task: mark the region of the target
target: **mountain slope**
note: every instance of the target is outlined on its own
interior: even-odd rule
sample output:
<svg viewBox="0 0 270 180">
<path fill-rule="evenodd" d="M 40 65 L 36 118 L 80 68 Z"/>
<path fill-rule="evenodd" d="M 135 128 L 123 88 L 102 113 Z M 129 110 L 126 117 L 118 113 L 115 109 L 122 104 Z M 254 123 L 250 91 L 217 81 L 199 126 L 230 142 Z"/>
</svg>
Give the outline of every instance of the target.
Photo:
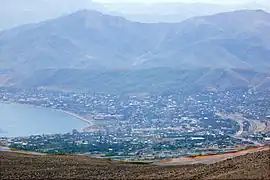
<svg viewBox="0 0 270 180">
<path fill-rule="evenodd" d="M 157 24 L 150 25 L 130 22 L 121 17 L 116 17 L 102 14 L 96 11 L 89 11 L 83 10 L 70 15 L 53 20 L 47 21 L 40 23 L 17 28 L 11 30 L 5 31 L 0 34 L 0 56 L 1 62 L 0 67 L 15 69 L 29 69 L 36 70 L 44 68 L 89 67 L 109 67 L 111 68 L 120 66 L 124 67 L 131 64 L 131 60 L 135 57 L 145 52 L 150 48 L 159 43 L 159 40 L 165 30 L 170 27 Z M 153 31 L 158 28 L 158 31 Z"/>
<path fill-rule="evenodd" d="M 152 64 L 156 64 L 156 60 L 163 62 L 170 66 L 197 66 L 222 67 L 255 68 L 270 67 L 270 36 L 268 32 L 270 31 L 270 14 L 262 11 L 235 11 L 237 12 L 222 13 L 211 16 L 192 18 L 181 23 L 169 33 L 156 51 L 155 57 L 147 57 L 146 65 L 151 66 Z"/>
<path fill-rule="evenodd" d="M 102 70 L 76 69 L 44 70 L 36 72 L 31 75 L 20 80 L 17 78 L 8 80 L 6 84 L 15 84 L 20 87 L 32 87 L 36 88 L 40 87 L 49 88 L 53 88 L 67 90 L 86 89 L 93 92 L 118 93 L 142 93 L 172 91 L 181 89 L 188 92 L 197 91 L 204 89 L 220 90 L 220 91 L 232 88 L 246 88 L 255 87 L 265 89 L 270 87 L 266 84 L 269 82 L 270 72 L 259 72 L 251 70 L 233 69 L 216 69 L 202 68 L 193 70 L 189 69 L 163 68 L 151 68 L 153 69 L 131 70 Z"/>
<path fill-rule="evenodd" d="M 209 165 L 194 165 L 186 166 L 164 167 L 149 165 L 138 165 L 91 158 L 80 156 L 41 156 L 20 154 L 4 152 L 0 152 L 2 168 L 1 174 L 4 179 L 44 179 L 49 178 L 58 179 L 62 178 L 65 179 L 69 178 L 82 179 L 139 179 L 269 179 L 269 165 L 270 161 L 269 156 L 270 151 L 268 150 L 237 157 L 232 159 Z"/>
<path fill-rule="evenodd" d="M 233 68 L 270 68 L 270 34 L 270 14 L 262 11 L 242 11 L 223 13 L 211 16 L 201 17 L 190 19 L 178 24 L 148 24 L 131 22 L 121 17 L 111 16 L 94 11 L 89 11 L 83 10 L 70 15 L 36 24 L 28 25 L 5 31 L 0 34 L 0 69 L 11 69 L 15 71 L 31 71 L 49 68 L 57 69 L 66 68 L 90 68 L 94 69 L 103 68 L 113 68 L 172 67 L 192 67 Z"/>
<path fill-rule="evenodd" d="M 223 13 L 210 16 L 192 18 L 181 23 L 168 24 L 162 23 L 151 24 L 132 22 L 121 17 L 106 15 L 96 11 L 83 10 L 63 17 L 35 24 L 27 25 L 9 30 L 0 32 L 0 71 L 5 72 L 0 75 L 0 85 L 9 85 L 33 87 L 52 87 L 68 89 L 83 88 L 99 91 L 103 89 L 121 92 L 134 92 L 176 89 L 190 87 L 197 88 L 211 88 L 218 89 L 255 87 L 262 88 L 268 88 L 269 82 L 269 73 L 263 72 L 270 72 L 270 14 L 263 11 L 239 11 Z"/>
</svg>

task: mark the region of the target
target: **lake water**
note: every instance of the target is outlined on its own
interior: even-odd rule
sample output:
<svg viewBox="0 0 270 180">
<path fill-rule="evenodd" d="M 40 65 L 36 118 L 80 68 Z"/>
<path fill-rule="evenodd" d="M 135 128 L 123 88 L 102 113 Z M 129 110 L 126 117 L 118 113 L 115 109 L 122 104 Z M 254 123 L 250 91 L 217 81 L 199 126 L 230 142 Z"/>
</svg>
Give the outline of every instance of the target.
<svg viewBox="0 0 270 180">
<path fill-rule="evenodd" d="M 27 136 L 37 134 L 45 134 L 62 133 L 66 133 L 71 132 L 74 128 L 80 131 L 88 125 L 84 122 L 74 117 L 70 116 L 66 114 L 52 109 L 42 108 L 38 108 L 31 106 L 27 105 L 13 104 L 6 104 L 0 103 L 0 137 L 7 136 L 5 137 L 18 136 Z"/>
</svg>

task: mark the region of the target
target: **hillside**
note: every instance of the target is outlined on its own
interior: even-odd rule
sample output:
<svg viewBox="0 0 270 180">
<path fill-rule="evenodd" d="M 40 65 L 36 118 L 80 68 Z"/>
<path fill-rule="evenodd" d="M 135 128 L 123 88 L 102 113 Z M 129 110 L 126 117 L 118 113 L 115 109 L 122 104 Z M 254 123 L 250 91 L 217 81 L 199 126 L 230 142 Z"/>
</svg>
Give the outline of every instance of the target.
<svg viewBox="0 0 270 180">
<path fill-rule="evenodd" d="M 220 90 L 220 91 L 232 88 L 246 88 L 255 87 L 259 89 L 265 89 L 270 88 L 269 83 L 270 71 L 258 71 L 247 69 L 212 69 L 206 68 L 194 69 L 162 68 L 154 68 L 150 69 L 130 70 L 127 69 L 109 70 L 94 70 L 92 69 L 88 70 L 76 69 L 44 70 L 36 72 L 20 80 L 11 79 L 6 82 L 12 84 L 16 84 L 20 87 L 41 87 L 67 90 L 86 89 L 93 92 L 119 93 L 146 92 L 159 92 L 172 91 L 181 89 L 189 92 L 203 89 Z"/>
<path fill-rule="evenodd" d="M 82 156 L 40 156 L 20 154 L 4 152 L 0 152 L 1 160 L 1 166 L 2 170 L 1 173 L 2 179 L 37 179 L 52 178 L 57 179 L 61 178 L 90 179 L 115 179 L 119 178 L 130 179 L 191 179 L 269 179 L 270 175 L 269 168 L 270 160 L 269 151 L 263 151 L 241 156 L 214 164 L 208 165 L 198 165 L 182 166 L 164 167 L 149 165 L 129 164 L 122 162 L 116 162 L 107 160 L 95 159 Z"/>
<path fill-rule="evenodd" d="M 127 20 L 121 17 L 106 15 L 96 11 L 83 10 L 72 14 L 55 19 L 35 24 L 27 25 L 9 30 L 0 33 L 0 69 L 8 69 L 16 71 L 31 71 L 50 68 L 58 69 L 65 68 L 122 68 L 181 67 L 189 68 L 200 67 L 223 68 L 270 68 L 270 34 L 270 14 L 263 11 L 249 11 L 247 10 L 223 13 L 210 16 L 193 18 L 180 23 L 169 24 L 159 23 L 150 24 L 133 22 Z"/>
<path fill-rule="evenodd" d="M 82 10 L 75 13 L 39 23 L 27 25 L 0 32 L 0 85 L 10 86 L 11 85 L 25 87 L 42 87 L 72 89 L 82 88 L 98 91 L 105 89 L 120 92 L 134 92 L 186 88 L 184 87 L 222 89 L 239 87 L 244 88 L 250 87 L 269 88 L 270 54 L 270 14 L 260 10 L 248 10 L 229 12 L 208 16 L 192 18 L 180 23 L 144 23 L 132 22 L 118 16 L 111 16 L 95 11 Z"/>
<path fill-rule="evenodd" d="M 232 12 L 222 13 L 211 16 L 192 18 L 181 23 L 169 33 L 167 35 L 156 50 L 153 56 L 146 56 L 143 65 L 154 66 L 203 67 L 222 68 L 270 68 L 270 36 L 268 32 L 270 31 L 270 14 L 262 11 L 236 11 Z"/>
<path fill-rule="evenodd" d="M 52 20 L 30 25 L 23 26 L 0 33 L 0 69 L 11 69 L 15 71 L 23 71 L 21 70 L 32 71 L 47 68 L 52 68 L 56 69 L 63 68 L 105 68 L 126 67 L 131 65 L 136 57 L 144 53 L 149 49 L 159 44 L 166 31 L 172 25 L 154 24 L 153 25 L 131 22 L 121 17 L 106 15 L 96 11 L 91 11 L 83 10 L 75 13 Z"/>
</svg>

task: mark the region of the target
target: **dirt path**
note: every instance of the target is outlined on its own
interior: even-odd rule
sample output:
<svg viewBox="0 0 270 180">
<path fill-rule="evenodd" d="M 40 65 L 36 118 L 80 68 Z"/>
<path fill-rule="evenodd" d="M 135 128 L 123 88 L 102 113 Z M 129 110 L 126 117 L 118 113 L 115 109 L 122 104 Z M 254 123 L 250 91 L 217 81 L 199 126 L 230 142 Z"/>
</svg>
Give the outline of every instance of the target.
<svg viewBox="0 0 270 180">
<path fill-rule="evenodd" d="M 37 155 L 48 155 L 44 153 L 33 152 L 29 151 L 15 150 L 14 149 L 2 146 L 0 146 L 0 152 L 10 152 L 22 154 Z"/>
<path fill-rule="evenodd" d="M 67 111 L 61 110 L 59 111 L 69 115 L 70 116 L 74 117 L 87 123 L 90 125 L 94 124 L 93 123 L 91 120 L 85 118 L 73 113 Z"/>
</svg>

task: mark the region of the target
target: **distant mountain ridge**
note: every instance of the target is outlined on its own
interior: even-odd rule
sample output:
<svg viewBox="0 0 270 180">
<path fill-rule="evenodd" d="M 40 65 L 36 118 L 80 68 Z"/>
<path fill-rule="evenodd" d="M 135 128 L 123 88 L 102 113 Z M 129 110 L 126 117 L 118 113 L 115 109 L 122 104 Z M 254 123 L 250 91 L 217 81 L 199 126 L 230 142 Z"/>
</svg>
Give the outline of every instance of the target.
<svg viewBox="0 0 270 180">
<path fill-rule="evenodd" d="M 99 12 L 84 10 L 70 15 L 36 24 L 23 26 L 0 33 L 0 56 L 1 62 L 0 67 L 3 69 L 36 70 L 46 68 L 75 68 L 95 67 L 106 68 L 119 67 L 130 68 L 144 66 L 150 67 L 176 66 L 193 67 L 234 68 L 261 68 L 270 67 L 270 34 L 270 14 L 263 11 L 242 11 L 223 13 L 211 16 L 193 18 L 177 24 L 166 24 L 162 23 L 150 24 L 131 22 L 121 17 L 105 15 Z"/>
<path fill-rule="evenodd" d="M 133 3 L 129 2 L 115 3 L 108 3 L 104 2 L 100 3 L 96 1 L 86 0 L 59 0 L 55 1 L 49 0 L 40 0 L 36 1 L 22 0 L 9 0 L 7 1 L 2 1 L 0 8 L 0 29 L 8 29 L 25 24 L 43 21 L 78 11 L 82 9 L 96 10 L 113 15 L 119 15 L 124 17 L 129 20 L 133 21 L 150 23 L 159 22 L 180 22 L 192 17 L 210 15 L 223 12 L 248 9 L 252 10 L 261 9 L 267 12 L 270 12 L 270 8 L 268 0 L 256 0 L 256 2 L 242 3 L 220 4 L 219 2 L 207 3 L 185 3 L 177 2 L 149 3 Z"/>
<path fill-rule="evenodd" d="M 169 68 L 189 69 L 187 77 L 192 77 L 202 69 L 225 71 L 229 74 L 228 80 L 234 82 L 239 76 L 229 69 L 245 69 L 249 72 L 261 72 L 270 70 L 270 24 L 270 14 L 260 10 L 250 10 L 222 13 L 210 16 L 192 18 L 180 23 L 141 23 L 129 21 L 121 17 L 108 15 L 95 11 L 82 10 L 69 15 L 35 24 L 27 25 L 0 32 L 0 70 L 7 72 L 1 77 L 5 85 L 16 84 L 24 85 L 27 78 L 30 82 L 41 81 L 37 84 L 33 82 L 32 86 L 44 86 L 44 80 L 41 76 L 51 79 L 50 74 L 46 69 L 50 69 L 63 78 L 56 81 L 61 85 L 67 80 L 71 86 L 73 77 L 68 80 L 60 74 L 63 69 L 69 69 L 69 75 L 87 72 L 105 70 L 109 72 L 118 69 L 120 73 L 122 69 L 134 71 L 144 70 L 145 74 L 153 68 Z M 263 79 L 255 84 L 242 78 L 238 79 L 246 87 L 259 85 L 264 88 L 269 82 L 263 74 Z M 198 75 L 196 82 L 208 84 L 215 77 L 211 75 L 203 81 Z M 86 81 L 77 87 L 90 86 Z M 148 81 L 154 83 L 161 79 Z M 229 87 L 231 83 L 226 83 L 225 87 Z M 88 81 L 84 77 L 75 76 Z M 52 81 L 50 85 L 55 85 Z"/>
<path fill-rule="evenodd" d="M 202 66 L 216 68 L 260 68 L 265 67 L 269 68 L 270 58 L 270 36 L 268 32 L 270 32 L 270 14 L 260 10 L 256 11 L 239 11 L 226 13 L 222 13 L 211 16 L 193 18 L 182 22 L 179 26 L 169 33 L 160 46 L 154 59 L 161 61 L 163 61 L 164 65 L 175 66 L 175 65 L 187 67 L 192 66 L 200 67 Z M 165 60 L 169 60 L 165 64 Z"/>
<path fill-rule="evenodd" d="M 70 15 L 53 20 L 47 21 L 41 23 L 29 25 L 2 32 L 0 35 L 0 56 L 1 62 L 0 67 L 14 69 L 18 68 L 23 69 L 63 68 L 79 67 L 126 67 L 131 64 L 130 60 L 141 54 L 151 47 L 155 46 L 158 42 L 159 37 L 168 27 L 161 24 L 155 24 L 151 25 L 139 23 L 130 22 L 121 17 L 105 15 L 99 12 L 83 10 Z M 159 32 L 155 33 L 154 29 L 159 29 Z"/>
</svg>

